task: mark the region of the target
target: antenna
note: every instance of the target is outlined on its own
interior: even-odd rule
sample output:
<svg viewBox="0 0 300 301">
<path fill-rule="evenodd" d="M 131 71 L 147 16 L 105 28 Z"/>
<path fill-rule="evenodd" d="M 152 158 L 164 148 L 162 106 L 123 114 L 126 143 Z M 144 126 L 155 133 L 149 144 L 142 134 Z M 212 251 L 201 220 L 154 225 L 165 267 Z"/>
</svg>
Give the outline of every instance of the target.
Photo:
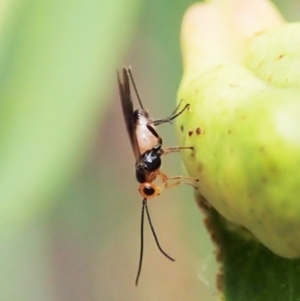
<svg viewBox="0 0 300 301">
<path fill-rule="evenodd" d="M 144 228 L 144 212 L 146 209 L 146 213 L 149 224 L 153 235 L 157 246 L 161 253 L 170 260 L 173 261 L 175 261 L 175 259 L 174 259 L 167 254 L 161 247 L 160 245 L 156 234 L 152 223 L 147 205 L 147 198 L 146 200 L 144 197 L 142 206 L 141 223 L 141 239 L 140 256 L 138 270 L 136 279 L 135 284 L 137 287 L 139 279 L 142 267 L 143 256 L 144 242 L 144 232 L 143 234 Z"/>
</svg>

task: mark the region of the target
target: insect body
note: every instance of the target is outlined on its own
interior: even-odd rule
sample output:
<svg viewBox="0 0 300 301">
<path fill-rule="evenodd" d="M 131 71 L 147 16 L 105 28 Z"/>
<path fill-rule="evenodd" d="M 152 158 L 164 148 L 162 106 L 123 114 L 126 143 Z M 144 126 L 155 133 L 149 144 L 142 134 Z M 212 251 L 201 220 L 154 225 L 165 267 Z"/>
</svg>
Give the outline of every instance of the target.
<svg viewBox="0 0 300 301">
<path fill-rule="evenodd" d="M 181 102 L 169 118 L 154 120 L 150 118 L 148 113 L 143 106 L 140 98 L 130 69 L 124 67 L 122 71 L 123 76 L 121 81 L 118 73 L 118 83 L 123 113 L 126 126 L 135 158 L 136 162 L 135 167 L 137 181 L 140 182 L 139 191 L 143 198 L 143 203 L 141 217 L 141 244 L 139 266 L 136 281 L 137 286 L 142 266 L 143 254 L 143 242 L 144 212 L 146 211 L 147 218 L 152 232 L 159 250 L 169 259 L 173 261 L 175 260 L 162 250 L 153 227 L 147 205 L 147 200 L 159 195 L 161 191 L 161 187 L 153 183 L 157 178 L 161 179 L 165 188 L 170 188 L 182 183 L 182 180 L 188 180 L 197 181 L 199 180 L 181 176 L 169 177 L 160 171 L 161 163 L 161 156 L 173 152 L 177 152 L 184 149 L 194 150 L 192 147 L 172 147 L 162 148 L 162 139 L 155 130 L 155 126 L 165 123 L 169 123 L 186 110 L 189 106 L 188 104 L 183 107 L 183 109 L 179 110 Z M 130 82 L 131 82 L 140 105 L 139 109 L 133 110 L 132 96 L 130 90 Z M 169 184 L 171 180 L 177 181 Z"/>
</svg>

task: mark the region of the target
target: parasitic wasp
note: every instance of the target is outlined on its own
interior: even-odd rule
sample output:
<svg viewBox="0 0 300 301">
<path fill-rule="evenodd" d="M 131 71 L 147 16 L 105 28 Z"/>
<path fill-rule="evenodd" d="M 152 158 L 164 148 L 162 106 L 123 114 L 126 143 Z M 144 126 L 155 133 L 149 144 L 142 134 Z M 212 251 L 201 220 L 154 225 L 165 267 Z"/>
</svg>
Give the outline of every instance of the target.
<svg viewBox="0 0 300 301">
<path fill-rule="evenodd" d="M 156 185 L 154 182 L 159 177 L 162 181 L 162 187 L 169 188 L 179 185 L 185 180 L 191 180 L 198 183 L 198 179 L 181 176 L 174 176 L 170 177 L 160 171 L 161 163 L 161 156 L 167 154 L 174 152 L 178 152 L 181 150 L 193 150 L 193 147 L 181 147 L 177 146 L 163 148 L 162 143 L 162 139 L 155 130 L 155 126 L 165 123 L 169 123 L 191 106 L 187 103 L 180 111 L 181 101 L 174 111 L 169 117 L 162 119 L 152 120 L 142 103 L 130 68 L 122 68 L 122 80 L 117 72 L 117 77 L 121 102 L 122 109 L 126 127 L 136 161 L 135 166 L 136 179 L 140 183 L 139 187 L 139 191 L 143 198 L 142 204 L 141 221 L 141 230 L 140 255 L 138 269 L 135 283 L 137 287 L 142 267 L 144 242 L 144 216 L 145 212 L 153 235 L 157 246 L 161 253 L 171 261 L 176 261 L 172 257 L 167 254 L 161 247 L 159 242 L 151 220 L 147 204 L 147 200 L 160 195 L 161 187 Z M 130 85 L 132 85 L 140 107 L 134 111 L 130 88 Z M 177 181 L 170 184 L 169 181 Z M 194 186 L 194 184 L 186 183 Z"/>
</svg>

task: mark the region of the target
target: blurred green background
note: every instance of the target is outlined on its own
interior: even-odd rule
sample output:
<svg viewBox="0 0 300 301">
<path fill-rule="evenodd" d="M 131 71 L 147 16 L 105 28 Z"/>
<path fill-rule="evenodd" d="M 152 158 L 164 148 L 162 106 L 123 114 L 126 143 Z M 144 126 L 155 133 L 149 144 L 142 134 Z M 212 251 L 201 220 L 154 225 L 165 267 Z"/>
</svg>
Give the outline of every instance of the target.
<svg viewBox="0 0 300 301">
<path fill-rule="evenodd" d="M 168 116 L 174 109 L 177 89 L 182 72 L 179 41 L 180 25 L 184 12 L 194 2 L 190 0 L 174 1 L 141 1 L 97 0 L 75 1 L 3 0 L 0 4 L 0 233 L 0 301 L 117 300 L 217 300 L 214 285 L 215 266 L 212 246 L 202 224 L 203 217 L 193 200 L 193 189 L 184 186 L 169 190 L 149 203 L 152 219 L 162 247 L 177 260 L 173 263 L 162 257 L 157 248 L 147 225 L 145 231 L 145 249 L 143 269 L 138 289 L 134 285 L 138 262 L 141 201 L 134 175 L 134 161 L 121 112 L 116 80 L 116 70 L 131 64 L 140 94 L 151 115 L 158 118 Z M 281 1 L 275 3 L 288 20 L 297 20 L 300 9 L 299 0 Z M 165 157 L 163 169 L 170 175 L 183 173 L 179 154 Z M 166 145 L 177 145 L 173 125 L 163 125 L 158 129 Z"/>
</svg>

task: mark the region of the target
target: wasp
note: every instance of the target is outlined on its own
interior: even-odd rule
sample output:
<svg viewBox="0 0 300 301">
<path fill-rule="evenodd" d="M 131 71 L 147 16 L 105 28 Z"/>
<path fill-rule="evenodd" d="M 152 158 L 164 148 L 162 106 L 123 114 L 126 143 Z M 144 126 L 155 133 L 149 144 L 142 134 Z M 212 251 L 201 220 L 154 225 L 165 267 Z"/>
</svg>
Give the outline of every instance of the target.
<svg viewBox="0 0 300 301">
<path fill-rule="evenodd" d="M 122 81 L 118 72 L 117 77 L 120 96 L 122 109 L 126 127 L 136 162 L 135 165 L 135 171 L 136 179 L 140 184 L 138 189 L 143 198 L 142 204 L 140 236 L 141 234 L 140 255 L 138 269 L 135 283 L 137 287 L 142 267 L 144 242 L 144 216 L 145 212 L 153 235 L 157 246 L 161 253 L 171 261 L 176 261 L 172 257 L 167 254 L 161 247 L 159 242 L 151 220 L 147 204 L 148 200 L 160 195 L 162 187 L 155 184 L 154 181 L 159 177 L 162 181 L 163 187 L 170 188 L 179 185 L 185 180 L 191 180 L 197 182 L 199 180 L 181 176 L 174 176 L 170 177 L 160 171 L 161 163 L 161 156 L 167 154 L 174 152 L 178 152 L 182 150 L 193 150 L 193 147 L 180 147 L 176 146 L 163 148 L 163 143 L 162 139 L 158 134 L 155 127 L 164 123 L 169 123 L 189 108 L 190 104 L 186 104 L 180 111 L 181 102 L 170 116 L 162 119 L 152 120 L 143 105 L 140 97 L 130 68 L 122 68 Z M 130 87 L 131 83 L 140 106 L 140 108 L 134 110 Z M 195 187 L 195 184 L 187 183 L 191 185 Z M 177 181 L 171 183 L 169 181 Z"/>
</svg>

